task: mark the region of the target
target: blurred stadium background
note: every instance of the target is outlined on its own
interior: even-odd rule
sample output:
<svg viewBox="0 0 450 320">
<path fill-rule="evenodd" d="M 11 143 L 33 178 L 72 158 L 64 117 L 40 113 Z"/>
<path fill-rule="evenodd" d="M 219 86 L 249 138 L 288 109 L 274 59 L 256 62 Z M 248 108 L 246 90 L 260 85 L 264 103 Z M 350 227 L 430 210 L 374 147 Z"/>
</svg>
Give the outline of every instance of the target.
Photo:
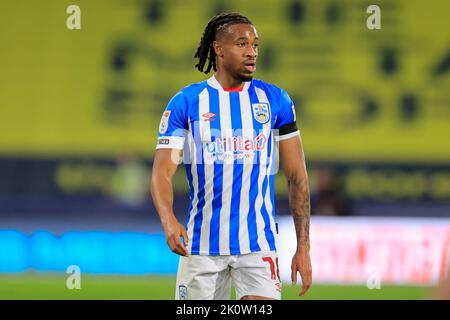
<svg viewBox="0 0 450 320">
<path fill-rule="evenodd" d="M 225 11 L 238 11 L 253 20 L 262 40 L 257 77 L 284 87 L 295 101 L 311 182 L 313 216 L 311 230 L 314 285 L 306 299 L 422 299 L 436 297 L 435 287 L 448 273 L 450 254 L 450 30 L 448 1 L 266 0 L 251 1 L 135 0 L 58 0 L 30 1 L 19 0 L 0 2 L 0 116 L 0 298 L 5 299 L 122 299 L 173 299 L 178 258 L 166 246 L 158 218 L 147 192 L 159 120 L 167 102 L 182 87 L 206 78 L 194 69 L 193 55 L 208 19 L 214 14 Z M 287 205 L 286 184 L 282 174 L 278 174 L 276 203 L 280 226 L 280 263 L 285 299 L 296 299 L 299 288 L 289 285 L 290 260 L 295 239 Z M 187 184 L 181 167 L 175 178 L 175 212 L 184 221 L 188 204 Z M 366 8 L 372 4 L 380 5 L 382 29 L 368 30 Z M 81 8 L 81 30 L 67 30 L 67 7 L 74 4 Z M 79 265 L 81 272 L 81 290 L 67 290 L 68 265 Z M 379 281 L 381 289 L 367 288 Z"/>
</svg>

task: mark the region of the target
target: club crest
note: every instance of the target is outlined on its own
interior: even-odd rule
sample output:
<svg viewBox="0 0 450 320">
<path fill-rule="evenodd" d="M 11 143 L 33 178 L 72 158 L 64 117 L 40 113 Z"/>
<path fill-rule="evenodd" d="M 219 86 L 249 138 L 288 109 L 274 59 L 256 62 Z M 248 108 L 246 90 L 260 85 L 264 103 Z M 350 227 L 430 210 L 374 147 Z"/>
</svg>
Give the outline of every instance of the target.
<svg viewBox="0 0 450 320">
<path fill-rule="evenodd" d="M 187 287 L 183 285 L 179 285 L 179 299 L 182 300 L 186 300 L 187 298 Z"/>
<path fill-rule="evenodd" d="M 253 115 L 255 119 L 256 120 L 260 123 L 263 124 L 267 123 L 270 119 L 270 108 L 268 103 L 255 103 L 257 104 L 252 104 Z"/>
</svg>

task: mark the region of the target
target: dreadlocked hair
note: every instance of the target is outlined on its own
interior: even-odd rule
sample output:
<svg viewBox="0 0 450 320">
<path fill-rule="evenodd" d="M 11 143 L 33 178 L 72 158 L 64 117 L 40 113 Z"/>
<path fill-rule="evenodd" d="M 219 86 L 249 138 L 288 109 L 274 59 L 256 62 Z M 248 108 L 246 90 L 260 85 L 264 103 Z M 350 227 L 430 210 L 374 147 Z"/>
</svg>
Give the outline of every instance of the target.
<svg viewBox="0 0 450 320">
<path fill-rule="evenodd" d="M 198 58 L 198 62 L 195 66 L 200 72 L 204 72 L 207 75 L 210 71 L 212 67 L 214 71 L 217 71 L 216 64 L 216 55 L 212 44 L 215 41 L 217 32 L 230 25 L 242 23 L 247 24 L 253 24 L 248 18 L 237 13 L 222 13 L 211 18 L 204 30 L 203 34 L 196 52 L 194 58 Z M 208 59 L 208 64 L 205 71 L 205 65 Z"/>
</svg>

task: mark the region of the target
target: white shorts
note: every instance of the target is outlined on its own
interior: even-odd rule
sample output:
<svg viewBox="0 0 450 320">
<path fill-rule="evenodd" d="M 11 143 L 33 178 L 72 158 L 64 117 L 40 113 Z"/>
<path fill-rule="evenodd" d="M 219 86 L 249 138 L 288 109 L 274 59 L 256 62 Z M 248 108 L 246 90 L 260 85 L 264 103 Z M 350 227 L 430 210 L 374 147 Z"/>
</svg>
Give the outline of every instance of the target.
<svg viewBox="0 0 450 320">
<path fill-rule="evenodd" d="M 279 276 L 278 259 L 276 251 L 266 253 L 252 253 L 240 255 L 220 256 L 192 255 L 185 257 L 181 256 L 180 258 L 177 276 L 175 300 L 227 300 L 231 299 L 231 279 L 236 289 L 236 299 L 240 299 L 245 296 L 252 295 L 281 300 L 281 282 Z"/>
</svg>

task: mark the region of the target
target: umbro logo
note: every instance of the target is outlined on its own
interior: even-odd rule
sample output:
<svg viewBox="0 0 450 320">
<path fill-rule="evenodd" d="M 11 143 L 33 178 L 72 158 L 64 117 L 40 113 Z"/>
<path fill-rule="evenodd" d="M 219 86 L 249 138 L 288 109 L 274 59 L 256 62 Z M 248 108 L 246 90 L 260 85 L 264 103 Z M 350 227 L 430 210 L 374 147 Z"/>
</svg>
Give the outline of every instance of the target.
<svg viewBox="0 0 450 320">
<path fill-rule="evenodd" d="M 214 116 L 215 118 L 216 114 L 209 112 L 206 113 L 202 115 L 202 119 L 205 121 L 213 121 L 215 120 Z"/>
</svg>

